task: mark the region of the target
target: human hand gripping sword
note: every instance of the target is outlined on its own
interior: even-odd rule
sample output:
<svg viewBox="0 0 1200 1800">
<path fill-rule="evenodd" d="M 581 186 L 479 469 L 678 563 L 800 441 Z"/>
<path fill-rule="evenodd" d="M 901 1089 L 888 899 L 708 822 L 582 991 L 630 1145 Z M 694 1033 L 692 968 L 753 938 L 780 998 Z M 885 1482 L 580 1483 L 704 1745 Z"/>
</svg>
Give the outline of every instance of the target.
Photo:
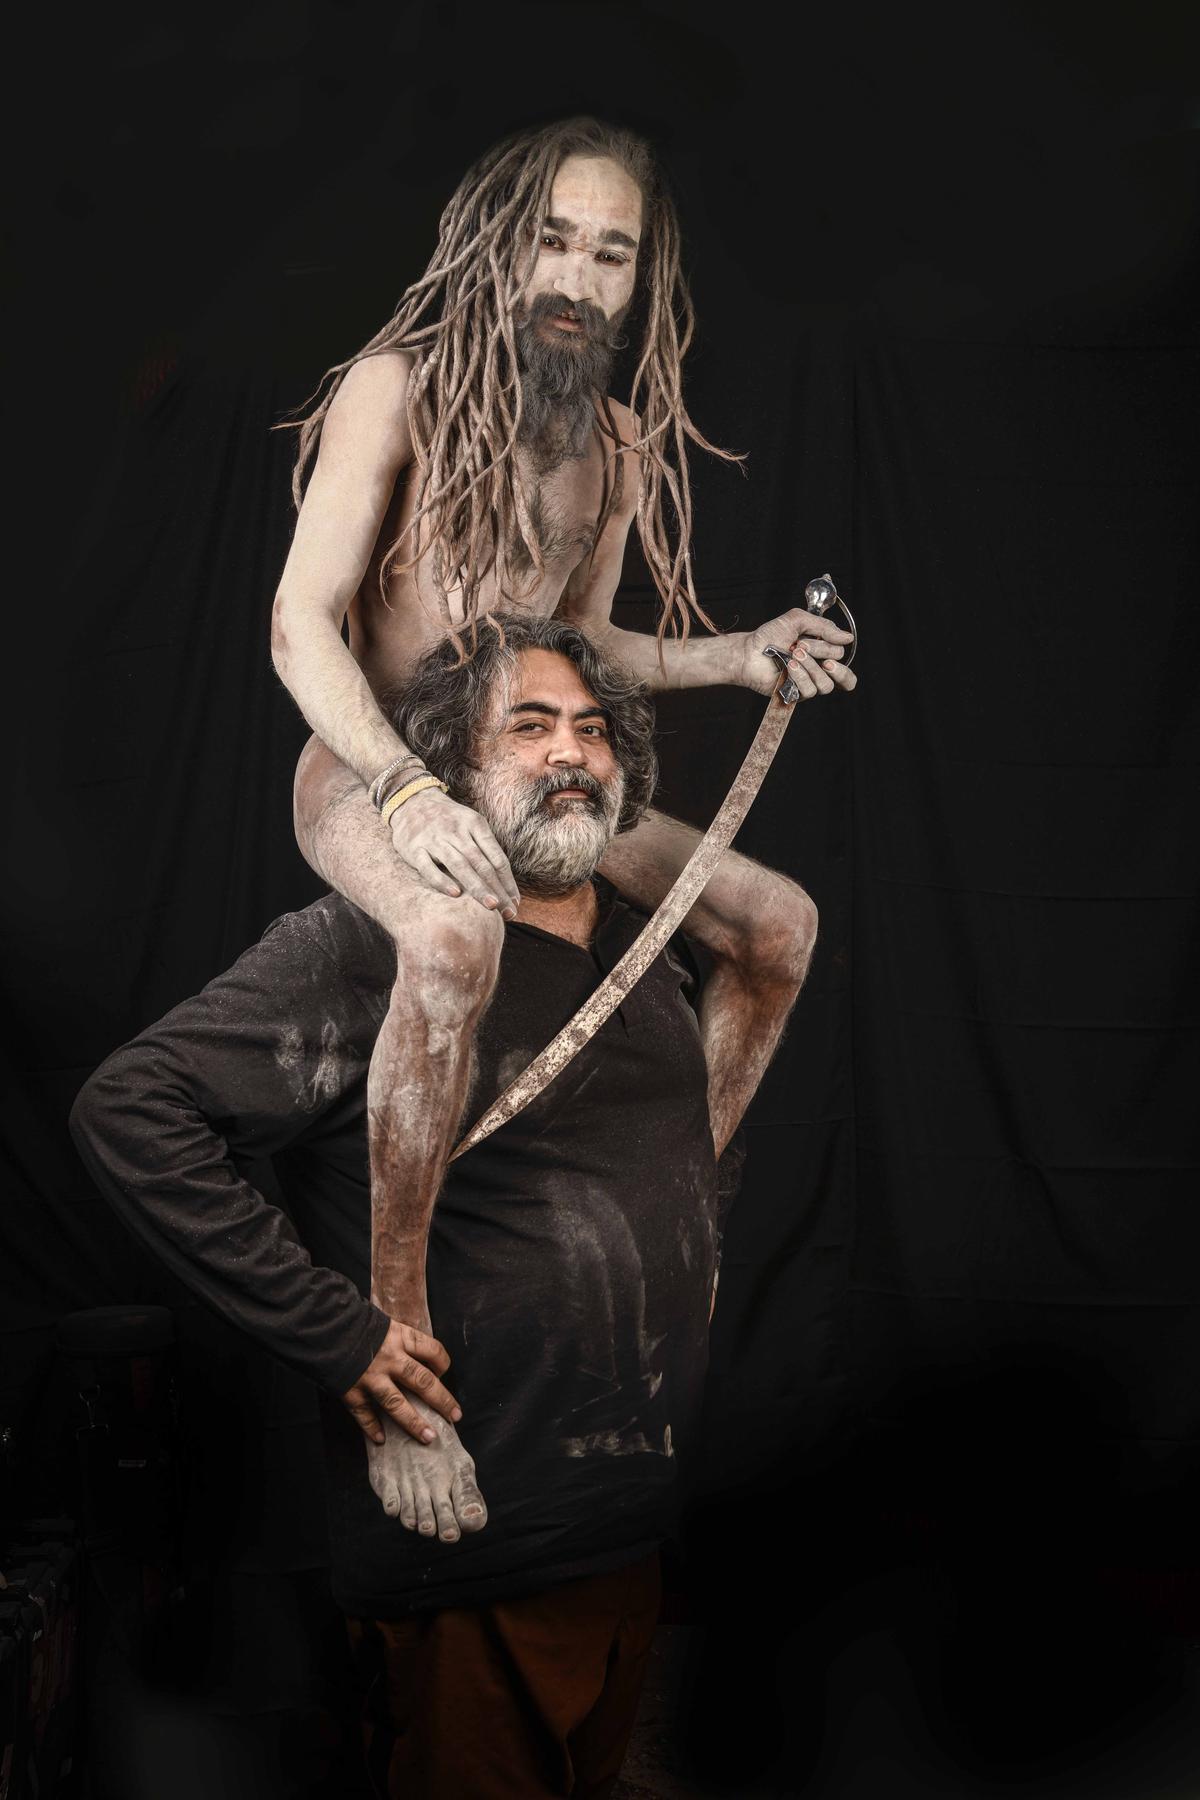
<svg viewBox="0 0 1200 1800">
<path fill-rule="evenodd" d="M 745 819 L 779 747 L 800 691 L 789 672 L 790 653 L 772 646 L 762 652 L 777 662 L 781 673 L 755 737 L 725 799 L 698 846 L 642 932 L 575 1015 L 477 1121 L 448 1158 L 453 1161 L 518 1114 L 562 1071 L 603 1025 L 662 950 L 696 900 Z M 807 583 L 804 602 L 808 611 L 822 616 L 836 605 L 844 613 L 853 640 L 843 666 L 849 666 L 857 649 L 857 628 L 829 573 Z"/>
</svg>

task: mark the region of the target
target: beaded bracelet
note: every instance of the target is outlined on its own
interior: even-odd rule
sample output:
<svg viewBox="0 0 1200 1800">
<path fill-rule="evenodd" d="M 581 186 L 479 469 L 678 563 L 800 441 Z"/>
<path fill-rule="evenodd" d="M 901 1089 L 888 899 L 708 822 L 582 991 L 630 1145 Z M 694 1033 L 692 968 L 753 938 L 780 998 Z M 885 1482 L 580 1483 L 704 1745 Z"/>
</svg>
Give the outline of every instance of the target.
<svg viewBox="0 0 1200 1800">
<path fill-rule="evenodd" d="M 377 791 L 375 807 L 381 812 L 387 800 L 402 786 L 430 772 L 420 759 L 414 759 L 411 763 L 383 782 Z"/>
<path fill-rule="evenodd" d="M 381 809 L 381 815 L 385 824 L 390 822 L 391 818 L 402 804 L 417 793 L 434 787 L 448 793 L 447 783 L 427 772 L 410 782 L 388 797 Z"/>
<path fill-rule="evenodd" d="M 390 779 L 410 763 L 415 764 L 423 771 L 424 767 L 422 759 L 413 753 L 406 753 L 388 764 L 376 777 L 368 789 L 368 797 L 377 810 L 381 809 L 386 795 L 386 786 Z"/>
</svg>

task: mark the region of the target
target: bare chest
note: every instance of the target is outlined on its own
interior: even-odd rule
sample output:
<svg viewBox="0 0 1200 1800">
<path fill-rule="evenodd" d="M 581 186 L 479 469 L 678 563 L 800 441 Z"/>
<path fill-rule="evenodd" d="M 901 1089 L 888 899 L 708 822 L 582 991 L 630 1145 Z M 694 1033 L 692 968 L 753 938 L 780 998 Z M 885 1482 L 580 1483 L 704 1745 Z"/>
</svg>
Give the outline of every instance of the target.
<svg viewBox="0 0 1200 1800">
<path fill-rule="evenodd" d="M 594 546 L 604 496 L 602 457 L 594 443 L 585 457 L 541 472 L 528 458 L 523 459 L 523 471 L 531 498 L 530 512 L 538 543 L 547 568 L 563 569 L 565 577 Z M 519 540 L 515 550 L 519 561 L 528 556 Z"/>
<path fill-rule="evenodd" d="M 417 495 L 417 481 L 411 473 L 399 486 L 378 541 L 370 570 L 350 611 L 351 646 L 375 691 L 402 678 L 408 667 L 445 631 L 445 618 L 421 524 L 412 531 Z M 510 571 L 521 587 L 519 602 L 510 595 L 503 604 L 517 604 L 541 617 L 554 613 L 572 571 L 593 551 L 605 496 L 605 457 L 594 437 L 584 455 L 546 468 L 526 452 L 520 452 L 531 519 L 543 561 L 539 572 L 520 537 L 514 532 L 509 544 Z M 479 612 L 489 612 L 501 602 L 495 569 L 489 569 L 480 581 Z M 402 537 L 401 554 L 380 592 L 379 570 L 392 544 Z M 452 622 L 461 623 L 465 611 L 460 584 L 447 591 Z"/>
</svg>

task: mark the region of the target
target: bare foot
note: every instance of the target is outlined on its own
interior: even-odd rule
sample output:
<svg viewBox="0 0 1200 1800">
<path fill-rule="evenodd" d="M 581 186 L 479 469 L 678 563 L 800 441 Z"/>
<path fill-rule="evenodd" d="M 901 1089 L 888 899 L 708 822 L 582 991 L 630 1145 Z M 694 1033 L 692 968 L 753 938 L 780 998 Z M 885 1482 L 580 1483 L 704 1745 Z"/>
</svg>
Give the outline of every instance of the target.
<svg viewBox="0 0 1200 1800">
<path fill-rule="evenodd" d="M 381 1446 L 367 1443 L 370 1483 L 388 1516 L 398 1517 L 405 1528 L 449 1542 L 457 1541 L 462 1532 L 479 1532 L 487 1522 L 487 1508 L 475 1479 L 475 1464 L 452 1426 L 413 1396 L 408 1396 L 412 1405 L 438 1431 L 438 1439 L 428 1446 L 415 1441 L 408 1433 L 385 1418 L 386 1443 Z"/>
</svg>

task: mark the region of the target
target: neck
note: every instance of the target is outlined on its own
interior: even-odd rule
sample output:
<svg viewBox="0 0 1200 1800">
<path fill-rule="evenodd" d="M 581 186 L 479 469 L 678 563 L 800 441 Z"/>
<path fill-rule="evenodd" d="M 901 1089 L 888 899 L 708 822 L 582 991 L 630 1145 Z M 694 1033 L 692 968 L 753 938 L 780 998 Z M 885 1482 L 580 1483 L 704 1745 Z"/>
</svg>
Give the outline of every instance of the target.
<svg viewBox="0 0 1200 1800">
<path fill-rule="evenodd" d="M 516 918 L 586 948 L 590 946 L 598 912 L 598 900 L 595 888 L 590 880 L 564 895 L 551 897 L 528 894 L 522 891 Z"/>
</svg>

